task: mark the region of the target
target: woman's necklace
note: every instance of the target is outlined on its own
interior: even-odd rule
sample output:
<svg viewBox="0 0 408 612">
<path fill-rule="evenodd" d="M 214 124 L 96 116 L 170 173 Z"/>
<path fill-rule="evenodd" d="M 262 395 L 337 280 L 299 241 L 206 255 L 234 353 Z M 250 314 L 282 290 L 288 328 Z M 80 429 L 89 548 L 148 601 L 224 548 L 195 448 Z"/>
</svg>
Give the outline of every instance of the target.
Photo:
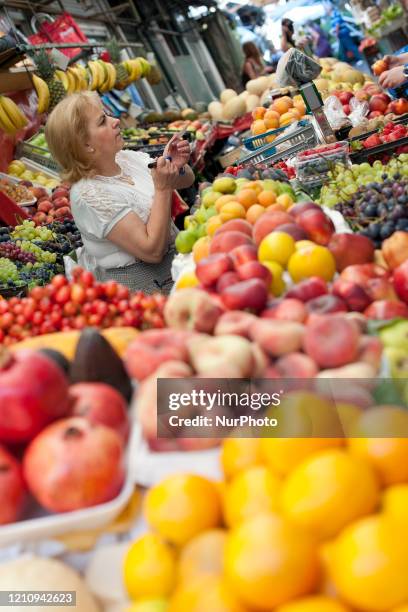
<svg viewBox="0 0 408 612">
<path fill-rule="evenodd" d="M 118 178 L 118 179 L 131 185 L 134 185 L 133 179 L 129 176 L 125 174 L 121 174 Z"/>
</svg>

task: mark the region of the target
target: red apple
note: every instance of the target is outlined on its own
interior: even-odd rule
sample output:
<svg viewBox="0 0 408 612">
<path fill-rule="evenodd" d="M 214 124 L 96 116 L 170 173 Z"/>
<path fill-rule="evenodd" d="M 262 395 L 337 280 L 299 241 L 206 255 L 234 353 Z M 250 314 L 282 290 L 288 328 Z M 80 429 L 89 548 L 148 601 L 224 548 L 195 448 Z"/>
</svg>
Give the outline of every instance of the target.
<svg viewBox="0 0 408 612">
<path fill-rule="evenodd" d="M 297 217 L 304 212 L 308 210 L 317 210 L 321 211 L 321 207 L 313 202 L 309 201 L 311 202 L 305 201 L 307 202 L 300 202 L 295 204 L 291 206 L 289 210 L 288 209 L 289 214 L 297 220 Z"/>
<path fill-rule="evenodd" d="M 354 265 L 368 263 L 373 261 L 375 248 L 373 242 L 368 238 L 364 236 L 350 233 L 336 233 L 331 238 L 328 247 L 332 253 L 336 261 L 336 265 L 337 271 L 341 272 L 350 265 Z"/>
<path fill-rule="evenodd" d="M 384 114 L 384 111 L 386 111 L 388 104 L 384 99 L 378 95 L 373 95 L 370 100 L 369 103 L 369 108 L 371 112 L 376 111 L 381 112 L 379 113 Z"/>
<path fill-rule="evenodd" d="M 344 107 L 344 105 L 348 105 L 353 97 L 354 97 L 354 93 L 350 92 L 343 91 L 339 94 L 338 98 L 342 104 Z"/>
<path fill-rule="evenodd" d="M 53 207 L 57 209 L 65 207 L 69 207 L 69 200 L 65 197 L 60 197 L 53 199 Z"/>
<path fill-rule="evenodd" d="M 351 112 L 351 108 L 349 104 L 344 104 L 343 107 L 343 112 L 348 116 Z"/>
<path fill-rule="evenodd" d="M 399 99 L 391 102 L 390 105 L 391 112 L 395 113 L 397 115 L 401 115 L 407 113 L 408 113 L 408 102 L 405 98 L 401 98 Z"/>
<path fill-rule="evenodd" d="M 113 429 L 120 435 L 124 442 L 127 441 L 129 433 L 129 421 L 127 413 L 127 404 L 122 395 L 114 388 L 104 383 L 92 382 L 84 382 L 71 385 L 69 392 L 72 402 L 72 416 L 81 416 L 85 418 L 93 424 L 101 424 Z"/>
</svg>

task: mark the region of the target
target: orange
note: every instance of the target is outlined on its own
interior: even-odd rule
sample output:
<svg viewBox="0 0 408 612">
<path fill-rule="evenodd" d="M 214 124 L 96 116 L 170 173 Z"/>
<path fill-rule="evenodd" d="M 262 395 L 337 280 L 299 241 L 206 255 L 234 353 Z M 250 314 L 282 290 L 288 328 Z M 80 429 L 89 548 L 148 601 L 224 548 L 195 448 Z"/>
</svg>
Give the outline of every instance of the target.
<svg viewBox="0 0 408 612">
<path fill-rule="evenodd" d="M 325 247 L 319 245 L 315 245 L 310 247 L 306 246 L 295 252 L 290 258 L 288 264 L 288 271 L 293 281 L 297 283 L 304 279 L 314 276 L 318 276 L 324 280 L 331 281 L 336 271 L 335 260 L 331 252 Z"/>
<path fill-rule="evenodd" d="M 245 218 L 246 214 L 245 208 L 240 203 L 236 202 L 230 202 L 223 205 L 220 211 L 220 216 L 223 222 L 233 219 L 238 218 Z"/>
<path fill-rule="evenodd" d="M 254 224 L 260 216 L 264 214 L 265 210 L 265 208 L 259 204 L 255 204 L 251 206 L 247 209 L 246 215 L 246 219 L 249 223 Z"/>
<path fill-rule="evenodd" d="M 213 529 L 201 533 L 190 541 L 183 549 L 180 555 L 178 563 L 178 582 L 187 583 L 198 576 L 207 575 L 222 576 L 224 550 L 227 533 L 224 529 Z"/>
<path fill-rule="evenodd" d="M 277 199 L 275 192 L 270 190 L 268 191 L 263 191 L 258 194 L 258 201 L 262 206 L 266 207 L 270 205 L 274 204 Z"/>
<path fill-rule="evenodd" d="M 307 110 L 303 100 L 294 100 L 294 108 L 298 110 L 303 118 L 304 114 L 305 115 Z"/>
<path fill-rule="evenodd" d="M 226 438 L 223 443 L 221 453 L 221 463 L 225 478 L 229 479 L 246 469 L 254 466 L 261 465 L 262 461 L 260 439 L 256 438 Z"/>
<path fill-rule="evenodd" d="M 279 126 L 279 117 L 280 117 L 279 113 L 273 110 L 268 110 L 265 114 L 263 118 L 264 123 L 268 130 L 278 128 Z"/>
<path fill-rule="evenodd" d="M 266 261 L 275 261 L 285 267 L 295 250 L 295 242 L 291 235 L 279 231 L 275 231 L 264 237 L 258 248 L 258 258 L 261 262 Z"/>
<path fill-rule="evenodd" d="M 365 437 L 352 437 L 349 441 L 350 451 L 370 462 L 376 470 L 383 485 L 386 486 L 403 483 L 408 483 L 408 412 L 402 408 L 391 406 L 378 406 L 362 413 L 355 424 L 353 435 L 360 435 Z M 372 437 L 381 434 L 390 437 Z"/>
<path fill-rule="evenodd" d="M 347 451 L 338 449 L 330 449 L 316 455 L 313 455 L 295 468 L 289 475 L 282 488 L 281 503 L 282 511 L 287 518 L 323 539 L 331 538 L 339 533 L 341 529 L 353 521 L 374 511 L 378 505 L 380 496 L 379 483 L 373 468 L 363 460 L 352 456 Z"/>
<path fill-rule="evenodd" d="M 266 113 L 267 109 L 266 108 L 262 106 L 257 106 L 252 112 L 252 117 L 254 120 L 258 120 L 263 119 L 263 118 Z"/>
<path fill-rule="evenodd" d="M 261 191 L 263 191 L 263 186 L 262 188 L 261 182 L 257 181 L 251 181 L 245 184 L 243 189 L 248 190 L 246 189 L 251 189 L 258 193 Z"/>
<path fill-rule="evenodd" d="M 208 236 L 213 236 L 216 230 L 223 225 L 223 222 L 220 216 L 221 215 L 216 215 L 207 220 L 206 225 L 206 231 Z"/>
<path fill-rule="evenodd" d="M 267 129 L 265 124 L 263 120 L 259 119 L 252 123 L 251 128 L 252 135 L 254 136 L 263 134 Z"/>
<path fill-rule="evenodd" d="M 131 599 L 145 598 L 150 597 L 164 597 L 170 594 L 174 587 L 176 574 L 176 564 L 175 555 L 171 548 L 156 535 L 151 533 L 148 533 L 137 540 L 131 545 L 126 554 L 124 559 L 123 574 L 125 587 Z"/>
<path fill-rule="evenodd" d="M 265 260 L 261 263 L 268 268 L 272 274 L 272 281 L 269 287 L 269 292 L 276 296 L 280 296 L 284 291 L 286 287 L 283 277 L 284 270 L 282 266 L 278 263 L 274 261 L 269 261 Z"/>
<path fill-rule="evenodd" d="M 215 207 L 218 213 L 223 205 L 232 201 L 236 201 L 237 200 L 236 196 L 231 194 L 226 194 L 228 195 L 223 195 L 216 200 Z"/>
<path fill-rule="evenodd" d="M 208 257 L 211 240 L 210 236 L 203 236 L 196 241 L 192 249 L 194 262 L 197 263 L 203 258 Z"/>
<path fill-rule="evenodd" d="M 288 112 L 283 114 L 282 113 L 280 120 L 280 124 L 281 128 L 283 126 L 288 125 L 296 121 L 297 120 L 293 115 L 293 114 Z"/>
<path fill-rule="evenodd" d="M 319 576 L 319 561 L 316 545 L 312 537 L 302 529 L 275 514 L 257 515 L 233 529 L 227 539 L 225 557 L 225 573 L 228 583 L 239 598 L 248 608 L 258 610 L 270 610 L 297 597 L 308 594 L 316 588 Z"/>
<path fill-rule="evenodd" d="M 231 528 L 254 516 L 260 514 L 278 511 L 278 503 L 280 487 L 280 482 L 267 467 L 261 466 L 254 466 L 237 474 L 227 487 L 224 496 L 224 515 L 226 524 Z"/>
<path fill-rule="evenodd" d="M 194 272 L 186 272 L 180 276 L 176 283 L 176 288 L 179 289 L 193 287 L 195 287 L 200 284 L 200 282 L 196 276 Z"/>
<path fill-rule="evenodd" d="M 287 112 L 292 115 L 298 120 L 301 119 L 302 115 L 300 111 L 296 108 L 292 108 Z"/>
<path fill-rule="evenodd" d="M 360 520 L 347 527 L 329 547 L 327 563 L 330 575 L 339 594 L 340 598 L 354 608 L 374 612 L 384 612 L 406 603 L 408 599 L 408 582 L 407 578 L 408 556 L 408 543 L 406 537 L 402 537 L 399 528 L 392 524 L 384 515 L 378 514 Z"/>
<path fill-rule="evenodd" d="M 350 609 L 337 600 L 328 597 L 315 595 L 317 596 L 312 596 L 295 600 L 276 609 L 276 612 L 350 612 Z"/>
<path fill-rule="evenodd" d="M 235 595 L 223 579 L 213 576 L 202 576 L 193 580 L 187 584 L 183 583 L 174 593 L 170 600 L 167 612 L 248 612 L 238 600 Z"/>
<path fill-rule="evenodd" d="M 258 202 L 258 197 L 255 188 L 246 189 L 248 188 L 242 190 L 238 193 L 236 198 L 241 205 L 246 209 L 247 209 Z"/>
<path fill-rule="evenodd" d="M 283 98 L 279 98 L 273 102 L 272 106 L 272 110 L 276 111 L 280 115 L 286 114 L 288 110 L 293 107 L 293 103 L 290 98 L 285 97 L 281 97 Z"/>
<path fill-rule="evenodd" d="M 183 545 L 202 531 L 219 526 L 221 519 L 221 504 L 219 491 L 215 483 L 201 476 L 186 474 L 175 474 L 166 478 L 147 492 L 144 502 L 144 512 L 146 520 L 150 527 L 156 531 L 166 540 L 177 545 Z"/>
<path fill-rule="evenodd" d="M 276 202 L 284 207 L 285 210 L 288 210 L 289 207 L 293 205 L 293 200 L 288 193 L 283 193 L 277 197 Z"/>
</svg>

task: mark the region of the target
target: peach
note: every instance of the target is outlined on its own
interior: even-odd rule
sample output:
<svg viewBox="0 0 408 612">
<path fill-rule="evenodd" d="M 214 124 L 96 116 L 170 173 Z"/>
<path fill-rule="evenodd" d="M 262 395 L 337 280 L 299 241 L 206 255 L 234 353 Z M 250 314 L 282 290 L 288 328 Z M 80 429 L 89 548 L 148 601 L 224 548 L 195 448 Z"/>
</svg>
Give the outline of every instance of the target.
<svg viewBox="0 0 408 612">
<path fill-rule="evenodd" d="M 258 261 L 257 250 L 254 245 L 244 244 L 233 249 L 229 254 L 233 262 L 235 269 L 236 269 L 241 265 L 250 261 Z"/>
<path fill-rule="evenodd" d="M 272 281 L 272 274 L 268 268 L 257 261 L 249 261 L 242 264 L 237 268 L 237 272 L 239 277 L 242 281 L 251 279 L 252 278 L 259 278 L 265 282 L 268 287 Z"/>
<path fill-rule="evenodd" d="M 246 209 L 240 203 L 236 202 L 230 202 L 223 205 L 220 209 L 219 213 L 221 218 L 223 222 L 239 218 L 245 219 L 246 213 Z"/>
<path fill-rule="evenodd" d="M 349 310 L 361 312 L 365 310 L 372 301 L 370 297 L 363 288 L 356 283 L 339 278 L 332 284 L 332 291 L 333 295 L 341 298 L 346 303 Z"/>
<path fill-rule="evenodd" d="M 373 261 L 375 248 L 373 242 L 367 237 L 361 235 L 349 233 L 336 233 L 331 238 L 328 247 L 332 253 L 336 261 L 336 268 L 338 272 L 343 271 L 347 266 L 351 265 L 368 263 Z"/>
<path fill-rule="evenodd" d="M 256 343 L 251 343 L 251 347 L 253 359 L 253 370 L 251 376 L 253 378 L 263 378 L 266 371 L 269 365 L 269 361 L 268 357 L 261 347 Z"/>
<path fill-rule="evenodd" d="M 388 278 L 383 277 L 381 278 L 370 278 L 365 282 L 364 289 L 371 301 L 386 300 L 397 300 L 397 296 L 391 282 Z"/>
<path fill-rule="evenodd" d="M 216 283 L 219 278 L 226 272 L 232 270 L 233 265 L 230 257 L 225 253 L 217 253 L 200 260 L 197 264 L 195 273 L 201 284 L 208 287 Z"/>
<path fill-rule="evenodd" d="M 279 358 L 275 363 L 275 367 L 283 378 L 314 378 L 317 374 L 319 370 L 316 363 L 308 356 L 299 352 L 293 352 Z"/>
<path fill-rule="evenodd" d="M 252 225 L 243 219 L 233 219 L 226 222 L 220 227 L 216 230 L 215 235 L 218 235 L 225 232 L 233 231 L 237 231 L 245 234 L 252 238 Z"/>
<path fill-rule="evenodd" d="M 382 253 L 385 261 L 389 268 L 393 270 L 396 268 L 408 259 L 408 233 L 404 231 L 396 231 L 387 239 L 382 244 Z"/>
<path fill-rule="evenodd" d="M 265 282 L 258 278 L 255 278 L 243 281 L 225 288 L 220 295 L 220 296 L 225 307 L 229 310 L 237 310 L 250 309 L 251 311 L 258 312 L 264 308 L 268 297 L 268 290 Z"/>
<path fill-rule="evenodd" d="M 251 344 L 247 339 L 240 336 L 232 335 L 222 335 L 224 336 L 210 337 L 201 336 L 192 339 L 187 344 L 189 354 L 190 362 L 197 373 L 202 375 L 206 375 L 210 372 L 219 372 L 221 368 L 231 364 L 237 368 L 241 377 L 251 376 L 253 367 L 253 358 Z"/>
<path fill-rule="evenodd" d="M 408 306 L 400 301 L 381 300 L 372 302 L 364 312 L 364 314 L 368 319 L 383 320 L 387 320 L 399 317 L 408 318 Z"/>
<path fill-rule="evenodd" d="M 297 224 L 304 230 L 309 238 L 310 239 L 317 244 L 325 246 L 329 243 L 331 238 L 334 233 L 335 229 L 334 225 L 330 218 L 321 210 L 306 210 L 297 217 L 296 220 Z"/>
<path fill-rule="evenodd" d="M 168 299 L 164 308 L 164 315 L 167 326 L 174 329 L 189 330 L 211 333 L 213 330 L 222 311 L 219 305 L 206 292 L 196 288 L 187 288 L 178 290 L 172 295 Z"/>
<path fill-rule="evenodd" d="M 254 241 L 258 247 L 264 237 L 281 225 L 293 222 L 293 218 L 287 213 L 283 211 L 276 211 L 274 212 L 267 212 L 259 218 L 256 222 L 253 227 L 252 234 Z"/>
<path fill-rule="evenodd" d="M 261 205 L 259 204 L 255 204 L 248 208 L 246 212 L 246 219 L 251 225 L 255 224 L 258 219 L 265 213 L 265 208 Z"/>
<path fill-rule="evenodd" d="M 305 231 L 301 227 L 295 223 L 286 223 L 278 226 L 274 231 L 278 231 L 287 233 L 293 237 L 295 241 L 298 241 L 307 239 L 307 235 Z"/>
<path fill-rule="evenodd" d="M 220 276 L 216 283 L 216 293 L 221 293 L 227 286 L 233 285 L 237 283 L 241 280 L 237 273 L 233 271 L 227 271 Z"/>
<path fill-rule="evenodd" d="M 311 277 L 298 283 L 287 292 L 286 295 L 287 298 L 295 298 L 301 300 L 302 302 L 306 302 L 312 299 L 328 293 L 328 289 L 327 284 L 324 280 L 319 277 Z"/>
<path fill-rule="evenodd" d="M 307 312 L 303 302 L 294 298 L 286 298 L 288 299 L 278 300 L 262 312 L 260 316 L 263 318 L 293 321 L 303 323 L 307 317 Z"/>
<path fill-rule="evenodd" d="M 363 335 L 360 339 L 359 344 L 359 348 L 358 361 L 362 362 L 367 363 L 373 367 L 378 371 L 381 363 L 382 353 L 383 349 L 383 345 L 379 338 L 373 336 Z"/>
<path fill-rule="evenodd" d="M 352 322 L 356 325 L 357 329 L 362 333 L 365 333 L 367 330 L 367 320 L 363 313 L 355 312 L 348 312 L 343 315 L 346 319 Z"/>
<path fill-rule="evenodd" d="M 301 348 L 304 332 L 304 327 L 301 323 L 280 320 L 278 321 L 266 319 L 259 319 L 250 327 L 250 336 L 253 341 L 257 342 L 262 349 L 268 354 L 274 357 L 297 351 Z"/>
<path fill-rule="evenodd" d="M 368 263 L 364 264 L 358 264 L 349 266 L 344 270 L 342 272 L 340 276 L 346 280 L 353 281 L 361 285 L 365 288 L 365 285 L 368 279 L 373 278 L 389 278 L 390 274 L 385 268 L 376 264 L 372 263 Z"/>
<path fill-rule="evenodd" d="M 216 233 L 213 237 L 210 247 L 210 254 L 221 253 L 228 253 L 234 248 L 244 244 L 251 245 L 252 241 L 248 235 L 243 233 L 239 231 L 227 231 L 229 232 Z"/>
<path fill-rule="evenodd" d="M 355 325 L 343 317 L 334 315 L 328 315 L 324 316 L 320 316 L 307 325 L 303 343 L 304 351 L 322 368 L 337 368 L 354 361 L 358 355 L 358 346 L 360 335 Z"/>
<path fill-rule="evenodd" d="M 295 204 L 288 209 L 288 211 L 291 215 L 296 220 L 298 216 L 307 210 L 312 210 L 312 209 L 321 211 L 322 210 L 320 206 L 311 201 L 307 201 L 305 202 L 300 202 Z"/>
<path fill-rule="evenodd" d="M 354 379 L 361 378 L 362 382 L 358 385 L 363 388 L 367 387 L 366 384 L 371 385 L 371 382 L 365 382 L 375 379 L 376 373 L 375 369 L 367 363 L 357 361 L 337 368 L 323 370 L 316 376 L 319 378 L 341 378 Z"/>
<path fill-rule="evenodd" d="M 188 356 L 186 345 L 186 341 L 189 334 L 183 331 L 177 332 L 167 329 L 162 329 L 158 330 L 147 330 L 140 334 L 128 347 L 124 358 L 127 371 L 130 376 L 140 381 L 151 375 L 162 363 L 175 360 L 183 362 L 188 360 Z"/>
<path fill-rule="evenodd" d="M 242 311 L 229 311 L 222 314 L 218 320 L 214 330 L 214 335 L 237 335 L 249 338 L 249 328 L 256 320 L 256 316 L 250 313 Z"/>
</svg>

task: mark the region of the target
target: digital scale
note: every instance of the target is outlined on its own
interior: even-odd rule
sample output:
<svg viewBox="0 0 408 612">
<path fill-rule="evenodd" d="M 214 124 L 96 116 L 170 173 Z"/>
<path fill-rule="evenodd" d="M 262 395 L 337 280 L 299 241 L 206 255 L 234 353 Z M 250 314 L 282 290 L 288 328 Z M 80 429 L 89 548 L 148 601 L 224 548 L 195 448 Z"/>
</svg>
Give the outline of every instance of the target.
<svg viewBox="0 0 408 612">
<path fill-rule="evenodd" d="M 325 114 L 323 101 L 314 83 L 312 81 L 299 86 L 299 91 L 304 101 L 306 106 L 310 111 L 314 117 L 317 125 L 321 134 L 322 140 L 327 143 L 333 143 L 337 141 L 337 139 L 331 127 Z"/>
</svg>

